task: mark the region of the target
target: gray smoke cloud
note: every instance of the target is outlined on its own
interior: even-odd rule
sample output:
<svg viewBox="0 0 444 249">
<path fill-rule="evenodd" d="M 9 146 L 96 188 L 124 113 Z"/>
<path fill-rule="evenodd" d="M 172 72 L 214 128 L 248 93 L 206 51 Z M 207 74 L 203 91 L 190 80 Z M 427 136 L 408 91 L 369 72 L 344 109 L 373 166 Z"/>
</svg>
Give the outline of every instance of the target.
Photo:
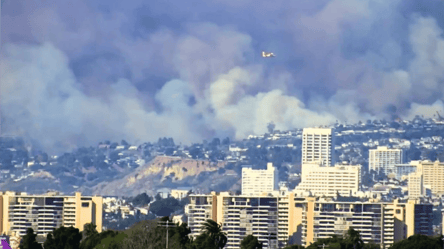
<svg viewBox="0 0 444 249">
<path fill-rule="evenodd" d="M 65 150 L 80 145 L 92 145 L 100 141 L 125 139 L 134 143 L 155 140 L 159 137 L 170 136 L 178 142 L 189 143 L 224 135 L 239 139 L 248 135 L 267 132 L 267 124 L 273 121 L 280 130 L 343 122 L 354 122 L 378 118 L 390 118 L 392 114 L 408 119 L 418 115 L 430 116 L 443 109 L 444 43 L 442 34 L 444 26 L 444 5 L 433 1 L 324 0 L 320 1 L 252 1 L 248 0 L 224 1 L 154 1 L 148 5 L 141 0 L 123 1 L 30 1 L 8 1 L 3 3 L 2 22 L 1 103 L 6 131 L 11 134 L 25 135 L 38 141 L 48 150 Z M 259 57 L 262 50 L 274 52 L 278 57 L 266 59 Z"/>
</svg>

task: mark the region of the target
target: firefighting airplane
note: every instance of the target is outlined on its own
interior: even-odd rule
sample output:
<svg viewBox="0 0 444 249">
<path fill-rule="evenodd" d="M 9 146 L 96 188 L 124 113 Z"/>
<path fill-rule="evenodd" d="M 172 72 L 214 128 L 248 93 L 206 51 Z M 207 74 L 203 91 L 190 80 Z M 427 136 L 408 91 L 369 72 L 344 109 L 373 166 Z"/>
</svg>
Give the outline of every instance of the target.
<svg viewBox="0 0 444 249">
<path fill-rule="evenodd" d="M 266 58 L 267 57 L 274 57 L 276 56 L 272 53 L 270 53 L 263 51 L 262 52 L 262 57 Z"/>
</svg>

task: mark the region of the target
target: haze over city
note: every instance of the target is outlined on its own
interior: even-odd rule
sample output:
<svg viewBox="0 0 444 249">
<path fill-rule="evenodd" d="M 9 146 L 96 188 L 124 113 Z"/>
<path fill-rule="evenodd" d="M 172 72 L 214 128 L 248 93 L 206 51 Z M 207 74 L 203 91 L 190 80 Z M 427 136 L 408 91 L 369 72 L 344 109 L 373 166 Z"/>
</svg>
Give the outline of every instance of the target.
<svg viewBox="0 0 444 249">
<path fill-rule="evenodd" d="M 176 142 L 188 143 L 216 137 L 242 138 L 250 134 L 266 133 L 268 123 L 272 122 L 281 130 L 328 124 L 373 119 L 412 118 L 416 115 L 430 116 L 443 109 L 444 43 L 442 33 L 444 26 L 444 3 L 440 1 L 304 1 L 258 1 L 244 0 L 204 1 L 85 1 L 2 1 L 2 21 L 1 104 L 4 134 L 23 135 L 38 141 L 45 150 L 58 152 L 82 145 L 94 145 L 103 140 L 153 141 L 162 136 L 173 137 Z M 261 51 L 274 52 L 274 58 L 261 58 Z"/>
</svg>

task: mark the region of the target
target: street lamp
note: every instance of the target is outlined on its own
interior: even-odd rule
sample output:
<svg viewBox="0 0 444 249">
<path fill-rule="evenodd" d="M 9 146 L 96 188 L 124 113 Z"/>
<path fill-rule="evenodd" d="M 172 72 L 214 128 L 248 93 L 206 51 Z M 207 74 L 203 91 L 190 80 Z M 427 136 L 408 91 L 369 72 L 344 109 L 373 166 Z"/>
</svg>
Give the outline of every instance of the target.
<svg viewBox="0 0 444 249">
<path fill-rule="evenodd" d="M 168 232 L 169 228 L 173 228 L 177 226 L 173 223 L 169 222 L 169 220 L 165 221 L 158 221 L 158 227 L 165 227 L 167 231 L 166 234 L 166 249 L 168 249 Z"/>
</svg>

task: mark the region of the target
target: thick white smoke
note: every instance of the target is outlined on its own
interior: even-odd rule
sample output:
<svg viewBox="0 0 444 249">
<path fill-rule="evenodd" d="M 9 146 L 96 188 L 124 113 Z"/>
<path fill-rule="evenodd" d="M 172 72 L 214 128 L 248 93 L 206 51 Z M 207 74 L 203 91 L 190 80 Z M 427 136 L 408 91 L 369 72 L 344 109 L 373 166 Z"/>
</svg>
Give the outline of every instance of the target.
<svg viewBox="0 0 444 249">
<path fill-rule="evenodd" d="M 70 9 L 62 0 L 60 4 L 8 2 L 3 9 L 4 37 L 1 89 L 1 105 L 9 133 L 25 134 L 39 141 L 47 148 L 69 148 L 73 145 L 89 145 L 105 140 L 153 141 L 162 136 L 172 136 L 176 141 L 187 143 L 218 136 L 241 138 L 249 134 L 266 132 L 267 123 L 273 121 L 280 130 L 342 122 L 355 122 L 378 118 L 389 118 L 394 114 L 408 119 L 418 115 L 430 116 L 443 109 L 444 47 L 442 17 L 421 0 L 411 4 L 400 1 L 349 0 L 297 1 L 213 1 L 192 9 L 189 4 L 173 0 L 153 2 L 148 8 L 139 0 L 134 0 L 124 4 L 115 1 L 117 8 L 103 9 L 103 5 L 81 0 Z M 276 53 L 278 57 L 264 59 L 259 56 L 262 49 Z M 220 14 L 212 11 L 216 6 Z"/>
</svg>

